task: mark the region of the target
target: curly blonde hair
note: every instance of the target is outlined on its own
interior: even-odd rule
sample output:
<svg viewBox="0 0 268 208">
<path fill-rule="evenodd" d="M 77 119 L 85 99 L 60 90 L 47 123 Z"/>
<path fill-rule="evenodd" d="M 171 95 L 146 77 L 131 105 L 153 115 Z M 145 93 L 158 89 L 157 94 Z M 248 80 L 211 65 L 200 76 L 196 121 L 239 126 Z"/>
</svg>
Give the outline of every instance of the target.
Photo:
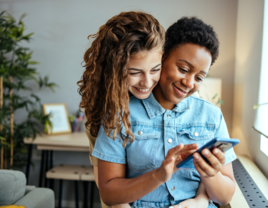
<svg viewBox="0 0 268 208">
<path fill-rule="evenodd" d="M 128 83 L 127 84 L 128 72 L 126 66 L 131 55 L 143 51 L 149 51 L 158 47 L 163 49 L 165 38 L 165 33 L 164 29 L 152 15 L 142 12 L 137 12 L 131 11 L 129 12 L 123 12 L 113 17 L 105 24 L 101 26 L 96 34 L 90 35 L 87 38 L 94 38 L 91 47 L 84 53 L 85 70 L 81 79 L 78 83 L 79 87 L 78 91 L 82 98 L 79 107 L 84 109 L 87 120 L 85 124 L 86 128 L 89 129 L 92 136 L 97 136 L 100 125 L 103 125 L 106 133 L 110 138 L 115 139 L 117 132 L 118 134 L 123 123 L 126 130 L 127 137 L 134 141 L 134 136 L 131 131 L 131 124 L 129 120 L 130 111 L 128 106 L 129 102 Z M 126 145 L 127 139 L 125 139 L 123 144 Z M 113 131 L 113 136 L 110 135 Z"/>
</svg>

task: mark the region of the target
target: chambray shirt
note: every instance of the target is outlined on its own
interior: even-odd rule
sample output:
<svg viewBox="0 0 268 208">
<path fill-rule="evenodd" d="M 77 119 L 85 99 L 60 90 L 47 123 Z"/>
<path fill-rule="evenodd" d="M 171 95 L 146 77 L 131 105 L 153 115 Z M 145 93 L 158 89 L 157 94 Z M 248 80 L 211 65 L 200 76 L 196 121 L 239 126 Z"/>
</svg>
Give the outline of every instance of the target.
<svg viewBox="0 0 268 208">
<path fill-rule="evenodd" d="M 127 172 L 127 178 L 134 178 L 159 167 L 167 154 L 168 150 L 182 143 L 186 144 L 197 143 L 200 147 L 215 137 L 220 137 L 229 138 L 227 127 L 220 109 L 212 104 L 201 99 L 193 96 L 184 99 L 171 110 L 166 110 L 157 102 L 152 93 L 146 100 L 140 100 L 135 97 L 131 97 L 129 103 L 130 113 L 131 129 L 135 137 L 134 143 L 128 142 L 125 149 L 122 145 L 123 140 L 126 136 L 124 127 L 121 128 L 120 136 L 113 140 L 106 135 L 103 127 L 100 128 L 92 155 L 102 160 L 115 163 L 126 164 Z M 171 179 L 137 201 L 131 203 L 132 207 L 144 208 L 147 207 L 167 207 L 178 203 L 184 200 L 195 197 L 200 181 L 200 176 L 195 168 L 192 160 L 187 162 L 184 166 L 174 173 Z M 232 148 L 225 153 L 226 160 L 226 164 L 237 158 Z M 215 207 L 210 200 L 209 207 Z"/>
</svg>

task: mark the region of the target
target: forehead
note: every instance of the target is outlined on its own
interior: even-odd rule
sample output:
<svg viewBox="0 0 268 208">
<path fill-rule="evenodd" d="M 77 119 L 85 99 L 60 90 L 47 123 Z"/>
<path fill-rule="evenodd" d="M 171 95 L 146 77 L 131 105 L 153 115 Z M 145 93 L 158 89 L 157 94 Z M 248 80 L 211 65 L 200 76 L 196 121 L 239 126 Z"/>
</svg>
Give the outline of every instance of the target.
<svg viewBox="0 0 268 208">
<path fill-rule="evenodd" d="M 148 50 L 144 51 L 138 52 L 131 55 L 129 61 L 127 65 L 127 68 L 133 68 L 144 69 L 156 66 L 156 65 L 161 63 L 162 55 L 162 50 L 160 49 L 154 49 L 156 50 L 146 51 Z"/>
<path fill-rule="evenodd" d="M 209 51 L 204 47 L 196 44 L 191 43 L 187 43 L 178 46 L 171 50 L 166 59 L 170 59 L 173 61 L 179 62 L 182 60 L 184 60 L 188 62 L 192 65 L 198 67 L 198 66 L 202 66 L 206 68 L 209 68 L 211 64 L 212 58 L 212 57 Z"/>
</svg>

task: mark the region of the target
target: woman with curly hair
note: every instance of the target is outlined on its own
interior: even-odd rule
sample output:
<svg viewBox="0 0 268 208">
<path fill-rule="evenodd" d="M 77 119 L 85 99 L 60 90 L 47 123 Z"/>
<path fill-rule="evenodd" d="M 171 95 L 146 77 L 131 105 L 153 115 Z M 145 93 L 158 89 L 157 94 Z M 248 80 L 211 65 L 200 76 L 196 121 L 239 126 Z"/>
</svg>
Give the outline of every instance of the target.
<svg viewBox="0 0 268 208">
<path fill-rule="evenodd" d="M 123 12 L 109 19 L 106 24 L 101 26 L 97 34 L 88 36 L 95 39 L 90 48 L 86 52 L 84 56 L 85 65 L 86 69 L 81 79 L 78 83 L 80 87 L 79 92 L 82 97 L 80 108 L 84 109 L 85 114 L 88 119 L 86 122 L 86 131 L 90 141 L 90 153 L 92 153 L 93 149 L 100 126 L 102 126 L 106 136 L 115 140 L 121 131 L 121 127 L 124 127 L 127 137 L 135 139 L 131 129 L 131 124 L 129 120 L 129 96 L 132 95 L 138 99 L 144 99 L 148 97 L 160 79 L 161 63 L 165 38 L 165 32 L 163 28 L 153 16 L 142 12 Z M 206 205 L 208 201 L 207 197 L 202 186 L 200 186 L 200 191 L 195 201 L 202 208 L 202 203 Z M 93 166 L 97 184 L 98 186 L 98 161 L 94 156 L 90 155 L 90 159 Z M 185 145 L 185 147 L 180 149 L 180 153 L 188 154 L 198 147 L 195 145 Z M 124 140 L 123 147 L 127 147 L 127 140 Z"/>
<path fill-rule="evenodd" d="M 214 208 L 212 201 L 222 205 L 229 203 L 235 191 L 235 182 L 231 162 L 237 157 L 231 148 L 224 154 L 217 147 L 210 151 L 206 149 L 201 152 L 209 162 L 208 164 L 198 153 L 194 153 L 194 160 L 187 162 L 182 168 L 176 169 L 177 164 L 182 160 L 181 147 L 195 143 L 201 146 L 215 137 L 229 137 L 227 128 L 221 110 L 212 104 L 192 95 L 197 91 L 212 65 L 218 57 L 219 43 L 216 35 L 212 27 L 206 24 L 201 20 L 194 17 L 190 18 L 185 17 L 170 26 L 166 33 L 166 40 L 163 57 L 160 81 L 148 98 L 141 100 L 133 96 L 129 102 L 131 131 L 135 137 L 129 138 L 125 126 L 121 124 L 120 132 L 117 131 L 116 139 L 112 140 L 106 135 L 105 128 L 101 126 L 99 131 L 98 136 L 92 155 L 98 158 L 99 180 L 99 187 L 101 196 L 105 203 L 111 205 L 123 203 L 129 203 L 134 208 L 157 207 L 171 207 L 186 208 L 201 207 L 191 201 L 196 195 L 200 182 L 202 182 L 210 200 L 205 207 Z"/>
</svg>

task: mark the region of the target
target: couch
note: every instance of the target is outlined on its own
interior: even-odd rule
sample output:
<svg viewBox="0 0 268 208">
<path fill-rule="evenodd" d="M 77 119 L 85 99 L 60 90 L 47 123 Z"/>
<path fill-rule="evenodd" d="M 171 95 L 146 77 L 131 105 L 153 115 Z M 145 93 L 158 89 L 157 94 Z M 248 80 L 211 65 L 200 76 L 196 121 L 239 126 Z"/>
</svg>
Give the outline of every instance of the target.
<svg viewBox="0 0 268 208">
<path fill-rule="evenodd" d="M 55 200 L 54 193 L 51 189 L 45 188 L 37 188 L 34 186 L 26 186 L 26 179 L 25 175 L 21 171 L 9 170 L 4 170 L 0 169 L 0 206 L 7 205 L 21 205 L 27 208 L 55 208 Z"/>
</svg>

